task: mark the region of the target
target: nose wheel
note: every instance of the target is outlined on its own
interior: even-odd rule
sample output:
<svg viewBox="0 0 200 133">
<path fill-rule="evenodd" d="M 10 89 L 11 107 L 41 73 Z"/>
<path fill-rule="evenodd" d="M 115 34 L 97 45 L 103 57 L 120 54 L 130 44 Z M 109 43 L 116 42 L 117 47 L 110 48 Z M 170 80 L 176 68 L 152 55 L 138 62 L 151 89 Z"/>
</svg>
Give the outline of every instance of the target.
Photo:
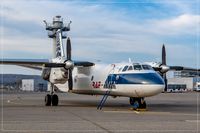
<svg viewBox="0 0 200 133">
<path fill-rule="evenodd" d="M 130 104 L 133 108 L 134 109 L 146 109 L 146 103 L 144 99 L 145 98 L 138 98 L 130 97 Z"/>
</svg>

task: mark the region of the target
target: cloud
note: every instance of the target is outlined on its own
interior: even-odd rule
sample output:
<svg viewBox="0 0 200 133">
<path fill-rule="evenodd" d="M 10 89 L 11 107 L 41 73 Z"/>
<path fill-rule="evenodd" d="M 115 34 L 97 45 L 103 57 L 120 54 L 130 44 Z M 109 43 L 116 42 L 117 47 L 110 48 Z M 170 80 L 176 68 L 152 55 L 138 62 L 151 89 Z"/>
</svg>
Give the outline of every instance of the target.
<svg viewBox="0 0 200 133">
<path fill-rule="evenodd" d="M 194 12 L 192 8 L 194 4 L 181 4 L 179 1 L 175 2 L 163 2 L 158 3 L 150 2 L 141 8 L 140 8 L 142 4 L 132 3 L 131 5 L 111 3 L 108 4 L 99 2 L 95 3 L 91 3 L 74 1 L 22 1 L 8 1 L 10 0 L 1 2 L 2 7 L 0 11 L 4 12 L 0 16 L 3 21 L 0 28 L 4 30 L 0 34 L 3 38 L 3 43 L 2 45 L 5 57 L 10 57 L 14 56 L 14 53 L 19 53 L 18 57 L 34 58 L 43 57 L 50 57 L 51 55 L 52 40 L 48 39 L 43 22 L 44 19 L 51 23 L 53 15 L 62 15 L 66 23 L 72 20 L 71 31 L 67 33 L 71 38 L 74 58 L 79 59 L 85 59 L 94 58 L 103 60 L 107 62 L 118 61 L 134 56 L 138 59 L 154 59 L 156 56 L 159 61 L 162 44 L 166 43 L 169 53 L 168 57 L 171 63 L 177 62 L 183 58 L 191 61 L 196 61 L 192 54 L 196 52 L 195 47 L 196 46 L 195 41 L 197 25 L 199 24 L 200 15 Z M 173 13 L 166 15 L 168 10 Z M 187 6 L 187 10 L 184 10 L 183 6 Z M 190 66 L 189 61 L 186 65 Z M 147 10 L 149 14 L 147 15 Z"/>
<path fill-rule="evenodd" d="M 170 19 L 157 20 L 153 20 L 149 23 L 153 23 L 150 25 L 155 25 L 154 28 L 155 28 L 153 32 L 155 32 L 155 33 L 167 36 L 170 35 L 174 35 L 178 36 L 183 35 L 196 35 L 197 33 L 197 27 L 200 22 L 200 15 L 186 14 L 182 14 L 179 16 L 177 16 Z"/>
</svg>

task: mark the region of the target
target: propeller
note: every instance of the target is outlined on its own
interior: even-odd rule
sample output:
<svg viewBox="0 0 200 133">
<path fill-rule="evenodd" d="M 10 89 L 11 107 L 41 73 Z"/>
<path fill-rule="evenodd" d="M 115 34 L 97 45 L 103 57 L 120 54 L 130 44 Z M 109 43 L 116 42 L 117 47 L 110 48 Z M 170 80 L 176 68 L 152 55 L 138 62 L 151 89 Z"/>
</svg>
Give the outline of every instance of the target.
<svg viewBox="0 0 200 133">
<path fill-rule="evenodd" d="M 165 45 L 163 43 L 162 50 L 162 65 L 166 65 L 166 54 Z"/>
<path fill-rule="evenodd" d="M 68 84 L 69 90 L 72 90 L 73 88 L 73 83 L 72 70 L 74 66 L 74 64 L 71 59 L 71 42 L 69 37 L 68 37 L 66 45 L 66 50 L 67 60 L 65 62 L 66 66 L 65 66 L 68 71 Z"/>
<path fill-rule="evenodd" d="M 71 56 L 71 42 L 69 37 L 68 36 L 66 43 L 66 59 L 63 63 L 45 62 L 38 62 L 38 64 L 43 64 L 45 68 L 46 67 L 52 67 L 50 68 L 56 67 L 54 68 L 59 67 L 64 67 L 68 72 L 68 84 L 69 90 L 72 90 L 73 88 L 73 82 L 72 71 L 74 67 L 74 66 L 89 67 L 94 65 L 94 63 L 85 61 L 72 61 Z"/>
<path fill-rule="evenodd" d="M 163 90 L 167 91 L 167 81 L 166 72 L 170 69 L 166 64 L 166 51 L 165 46 L 163 43 L 162 50 L 162 63 L 160 67 L 163 68 L 161 70 L 161 74 L 164 80 L 165 84 L 165 89 Z"/>
<path fill-rule="evenodd" d="M 196 69 L 187 67 L 179 66 L 168 66 L 166 60 L 166 51 L 165 46 L 163 43 L 162 50 L 162 61 L 159 65 L 158 67 L 153 67 L 155 71 L 159 71 L 160 74 L 163 78 L 165 82 L 165 91 L 167 91 L 167 83 L 166 72 L 170 71 L 168 70 L 181 71 L 183 70 L 188 71 L 199 72 L 200 70 L 200 69 Z"/>
<path fill-rule="evenodd" d="M 160 72 L 162 77 L 163 77 L 165 84 L 165 91 L 167 91 L 167 81 L 166 72 L 168 72 L 170 70 L 177 70 L 175 71 L 179 70 L 183 70 L 183 67 L 179 66 L 168 66 L 166 60 L 166 51 L 165 46 L 163 43 L 162 50 L 162 61 L 160 67 Z"/>
<path fill-rule="evenodd" d="M 162 61 L 159 67 L 161 69 L 159 70 L 161 74 L 163 74 L 170 70 L 170 68 L 171 67 L 167 66 L 166 59 L 166 51 L 165 46 L 163 43 L 162 50 Z"/>
</svg>

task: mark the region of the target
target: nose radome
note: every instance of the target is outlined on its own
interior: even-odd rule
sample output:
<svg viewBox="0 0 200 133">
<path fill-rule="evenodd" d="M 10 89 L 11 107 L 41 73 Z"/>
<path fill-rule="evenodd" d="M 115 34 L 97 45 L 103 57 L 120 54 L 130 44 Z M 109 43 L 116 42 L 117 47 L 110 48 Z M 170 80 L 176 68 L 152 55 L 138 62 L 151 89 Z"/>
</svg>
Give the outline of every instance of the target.
<svg viewBox="0 0 200 133">
<path fill-rule="evenodd" d="M 165 85 L 161 85 L 161 86 L 157 88 L 157 92 L 159 92 L 160 93 L 164 91 Z"/>
<path fill-rule="evenodd" d="M 158 94 L 164 91 L 164 87 L 166 86 L 163 85 L 151 85 L 144 87 L 143 90 L 144 97 L 153 96 Z"/>
</svg>

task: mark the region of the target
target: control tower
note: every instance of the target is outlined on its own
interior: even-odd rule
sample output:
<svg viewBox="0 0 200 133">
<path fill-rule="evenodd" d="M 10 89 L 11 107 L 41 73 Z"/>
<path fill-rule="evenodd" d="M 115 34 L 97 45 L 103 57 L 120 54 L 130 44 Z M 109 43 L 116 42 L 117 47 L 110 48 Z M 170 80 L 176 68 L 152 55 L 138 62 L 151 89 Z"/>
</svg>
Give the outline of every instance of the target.
<svg viewBox="0 0 200 133">
<path fill-rule="evenodd" d="M 55 58 L 58 56 L 56 55 L 57 49 L 57 42 L 56 35 L 57 31 L 60 31 L 61 33 L 61 40 L 67 38 L 67 35 L 62 33 L 69 31 L 70 31 L 70 27 L 71 21 L 67 24 L 64 24 L 63 22 L 63 18 L 60 16 L 56 16 L 53 18 L 53 22 L 51 23 L 47 23 L 45 19 L 44 22 L 46 26 L 46 30 L 48 31 L 48 37 L 53 39 L 53 58 Z"/>
</svg>

